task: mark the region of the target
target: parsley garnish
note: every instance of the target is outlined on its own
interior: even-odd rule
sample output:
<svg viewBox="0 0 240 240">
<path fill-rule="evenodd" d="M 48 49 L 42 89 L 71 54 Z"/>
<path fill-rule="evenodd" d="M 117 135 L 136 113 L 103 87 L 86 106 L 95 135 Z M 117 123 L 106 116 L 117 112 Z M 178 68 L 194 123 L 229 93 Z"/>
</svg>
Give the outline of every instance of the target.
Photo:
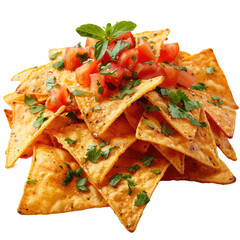
<svg viewBox="0 0 240 240">
<path fill-rule="evenodd" d="M 160 111 L 160 108 L 157 106 L 156 106 L 149 104 L 143 104 L 143 106 L 146 112 L 148 113 L 157 112 L 155 111 Z"/>
<path fill-rule="evenodd" d="M 168 97 L 169 96 L 171 91 L 170 90 L 169 88 L 164 88 L 156 87 L 156 89 L 155 89 L 159 95 L 159 96 L 164 97 Z"/>
<path fill-rule="evenodd" d="M 205 70 L 206 73 L 213 75 L 213 72 L 217 72 L 217 70 L 213 67 L 207 67 Z"/>
<path fill-rule="evenodd" d="M 128 195 L 130 196 L 132 193 L 132 187 L 136 186 L 138 184 L 136 182 L 131 179 L 127 179 L 128 185 Z"/>
<path fill-rule="evenodd" d="M 29 180 L 25 182 L 28 184 L 30 184 L 36 182 L 36 180 Z"/>
<path fill-rule="evenodd" d="M 55 53 L 54 53 L 51 55 L 49 57 L 50 60 L 55 60 L 58 54 L 62 53 L 62 51 L 60 51 Z"/>
<path fill-rule="evenodd" d="M 131 89 L 126 86 L 128 85 L 126 85 L 120 90 L 120 94 L 112 98 L 110 98 L 110 100 L 114 100 L 118 98 L 121 99 L 123 99 L 124 96 L 128 94 L 130 95 L 131 94 L 137 91 L 136 89 Z"/>
<path fill-rule="evenodd" d="M 85 186 L 87 184 L 88 180 L 88 178 L 86 177 L 84 178 L 79 178 L 74 181 L 76 181 L 76 185 L 79 191 L 90 191 L 90 189 Z"/>
<path fill-rule="evenodd" d="M 171 135 L 173 135 L 177 132 L 167 124 L 166 123 L 162 123 L 162 125 L 161 132 L 165 134 L 166 136 Z"/>
<path fill-rule="evenodd" d="M 115 146 L 112 147 L 106 150 L 101 152 L 102 157 L 106 159 L 107 159 L 111 151 L 117 147 Z"/>
<path fill-rule="evenodd" d="M 138 194 L 137 195 L 137 199 L 135 199 L 134 206 L 145 205 L 150 201 L 149 197 L 147 196 L 147 192 L 145 191 L 143 191 Z"/>
<path fill-rule="evenodd" d="M 111 51 L 107 49 L 107 51 L 109 55 L 111 58 L 111 60 L 114 60 L 119 52 L 125 48 L 126 47 L 130 45 L 127 43 L 121 43 L 121 40 L 118 40 L 115 46 L 112 51 Z"/>
<path fill-rule="evenodd" d="M 150 171 L 156 174 L 160 174 L 161 173 L 160 169 L 157 169 L 155 170 Z"/>
<path fill-rule="evenodd" d="M 108 142 L 103 141 L 105 140 L 100 139 L 100 148 L 101 148 L 106 145 L 107 145 L 111 144 Z"/>
<path fill-rule="evenodd" d="M 135 166 L 130 167 L 126 167 L 127 170 L 134 173 L 141 167 L 137 164 L 133 165 Z"/>
<path fill-rule="evenodd" d="M 83 94 L 93 94 L 91 92 L 87 92 L 76 89 L 75 88 L 72 92 L 72 95 L 75 96 L 81 96 Z"/>
<path fill-rule="evenodd" d="M 31 106 L 30 111 L 32 114 L 35 114 L 41 111 L 45 110 L 45 106 L 41 105 L 37 105 L 39 106 Z"/>
<path fill-rule="evenodd" d="M 150 167 L 152 162 L 155 158 L 154 156 L 146 156 L 140 159 L 143 163 L 143 165 Z"/>
<path fill-rule="evenodd" d="M 89 146 L 88 147 L 88 152 L 86 154 L 87 158 L 86 158 L 84 163 L 87 163 L 85 162 L 90 161 L 94 163 L 98 163 L 97 162 L 101 155 L 102 150 L 100 149 L 97 150 L 96 147 L 96 145 L 91 145 Z"/>
<path fill-rule="evenodd" d="M 78 119 L 76 115 L 73 111 L 69 112 L 65 115 L 65 116 L 73 121 L 78 121 Z"/>
<path fill-rule="evenodd" d="M 191 87 L 191 89 L 195 90 L 202 91 L 206 90 L 206 85 L 203 83 L 199 82 L 199 83 Z"/>
<path fill-rule="evenodd" d="M 100 60 L 105 53 L 106 52 L 109 41 L 123 34 L 124 33 L 134 30 L 136 26 L 136 24 L 132 22 L 128 21 L 122 21 L 120 22 L 116 22 L 116 24 L 112 26 L 109 22 L 104 29 L 94 24 L 86 24 L 82 25 L 76 29 L 76 30 L 80 36 L 84 37 L 88 37 L 100 40 L 95 45 L 95 51 L 94 53 L 96 60 Z"/>
<path fill-rule="evenodd" d="M 68 172 L 66 176 L 65 177 L 61 182 L 62 185 L 67 186 L 72 180 L 75 173 L 76 172 L 72 170 L 68 163 L 64 162 L 64 163 L 68 168 Z"/>
<path fill-rule="evenodd" d="M 73 140 L 69 138 L 66 138 L 65 141 L 69 143 L 70 146 L 73 146 L 71 145 L 77 142 L 77 140 Z"/>
<path fill-rule="evenodd" d="M 33 123 L 33 127 L 36 128 L 37 128 L 43 124 L 43 122 L 44 122 L 49 118 L 47 117 L 43 117 L 44 109 L 37 118 L 35 122 Z"/>
<path fill-rule="evenodd" d="M 80 60 L 81 64 L 86 60 L 88 59 L 88 53 L 86 52 L 82 54 L 77 54 L 76 57 Z"/>
<path fill-rule="evenodd" d="M 55 76 L 48 76 L 46 80 L 46 90 L 49 91 L 54 87 L 59 86 L 61 86 L 59 84 L 55 84 L 55 78 L 56 80 Z"/>
<path fill-rule="evenodd" d="M 172 67 L 177 70 L 182 71 L 187 71 L 187 68 L 183 66 L 180 68 L 166 61 L 164 61 L 164 63 Z"/>
<path fill-rule="evenodd" d="M 147 121 L 143 119 L 143 122 L 149 127 L 153 130 L 156 128 L 151 124 L 147 122 Z"/>
<path fill-rule="evenodd" d="M 224 104 L 223 100 L 219 97 L 218 96 L 214 96 L 210 98 L 212 98 L 212 100 L 217 100 L 220 105 Z"/>
<path fill-rule="evenodd" d="M 141 81 L 140 79 L 136 80 L 132 80 L 127 83 L 133 87 L 140 85 Z"/>
<path fill-rule="evenodd" d="M 111 63 L 109 63 L 106 65 L 101 67 L 100 70 L 100 74 L 103 75 L 108 75 L 106 76 L 114 74 L 117 70 L 117 68 L 112 71 L 106 71 L 109 70 L 111 67 Z M 103 72 L 104 71 L 106 72 Z"/>
<path fill-rule="evenodd" d="M 24 100 L 25 104 L 28 104 L 26 105 L 31 106 L 37 104 L 38 102 L 33 99 L 35 98 L 31 95 L 29 98 L 25 93 Z"/>
<path fill-rule="evenodd" d="M 54 63 L 52 66 L 53 68 L 57 68 L 59 70 L 63 70 L 64 68 L 64 58 L 63 56 L 62 60 L 59 61 Z"/>
</svg>

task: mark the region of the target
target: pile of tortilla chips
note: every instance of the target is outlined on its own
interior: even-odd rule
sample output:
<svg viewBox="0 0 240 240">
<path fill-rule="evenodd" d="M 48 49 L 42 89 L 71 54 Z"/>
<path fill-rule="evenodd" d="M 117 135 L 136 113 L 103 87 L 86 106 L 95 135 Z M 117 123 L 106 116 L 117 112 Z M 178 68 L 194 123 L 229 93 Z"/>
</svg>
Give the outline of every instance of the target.
<svg viewBox="0 0 240 240">
<path fill-rule="evenodd" d="M 219 66 L 212 49 L 205 50 L 193 55 L 181 51 L 173 64 L 179 67 L 185 67 L 187 71 L 196 77 L 197 81 L 194 85 L 205 85 L 206 89 L 187 89 L 179 86 L 166 89 L 160 94 L 156 89 L 164 80 L 163 76 L 147 80 L 141 80 L 139 85 L 134 87 L 135 92 L 113 100 L 105 99 L 98 103 L 93 95 L 83 93 L 74 96 L 70 105 L 60 107 L 56 113 L 47 110 L 41 111 L 49 94 L 46 88 L 46 79 L 51 76 L 55 77 L 56 83 L 64 84 L 71 93 L 75 90 L 81 92 L 88 92 L 90 88 L 77 84 L 75 77 L 75 73 L 64 69 L 60 70 L 52 67 L 54 63 L 60 62 L 63 58 L 65 49 L 55 49 L 49 51 L 50 63 L 40 67 L 30 68 L 19 73 L 13 77 L 11 81 L 21 81 L 16 91 L 5 96 L 4 100 L 12 108 L 4 110 L 11 129 L 9 144 L 6 154 L 6 167 L 10 169 L 19 158 L 27 158 L 32 156 L 32 164 L 21 201 L 19 205 L 18 212 L 22 214 L 47 214 L 81 210 L 90 208 L 110 206 L 126 229 L 131 232 L 135 231 L 139 220 L 155 188 L 161 180 L 184 180 L 208 183 L 229 184 L 235 182 L 235 178 L 226 165 L 218 156 L 217 146 L 230 160 L 237 160 L 236 154 L 228 139 L 233 137 L 234 132 L 237 106 L 234 100 L 223 72 Z M 190 99 L 198 100 L 202 107 L 189 111 L 190 115 L 200 122 L 205 122 L 205 127 L 193 125 L 189 118 L 173 118 L 168 109 L 170 101 L 168 95 L 164 95 L 165 90 L 174 91 L 182 90 Z M 158 56 L 162 45 L 169 35 L 169 29 L 160 31 L 146 32 L 134 35 L 136 38 L 146 36 L 153 44 L 154 51 Z M 213 73 L 205 70 L 210 67 L 214 69 Z"/>
</svg>

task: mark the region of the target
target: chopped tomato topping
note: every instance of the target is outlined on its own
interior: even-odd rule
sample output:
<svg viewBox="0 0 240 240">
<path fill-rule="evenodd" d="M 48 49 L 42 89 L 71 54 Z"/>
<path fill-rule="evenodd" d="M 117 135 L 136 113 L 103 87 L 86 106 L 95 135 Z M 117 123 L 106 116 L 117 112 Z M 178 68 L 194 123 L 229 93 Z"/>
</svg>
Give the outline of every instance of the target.
<svg viewBox="0 0 240 240">
<path fill-rule="evenodd" d="M 151 46 L 150 45 L 146 40 L 140 37 L 138 40 L 137 48 L 139 52 L 139 62 L 144 62 L 153 60 L 154 62 L 156 58 L 156 57 L 152 50 Z"/>
<path fill-rule="evenodd" d="M 172 43 L 170 44 L 163 44 L 162 46 L 162 50 L 161 48 L 159 59 L 158 57 L 158 62 L 165 62 L 163 61 L 171 62 L 176 58 L 179 52 L 179 44 L 177 43 Z"/>
<path fill-rule="evenodd" d="M 124 43 L 129 44 L 128 49 L 134 48 L 136 44 L 135 39 L 131 32 L 126 32 L 128 33 L 125 33 L 110 41 L 109 45 L 113 45 L 111 44 L 118 42 L 116 41 L 121 40 L 121 43 Z"/>
<path fill-rule="evenodd" d="M 162 67 L 158 66 L 154 63 L 138 63 L 135 69 L 134 70 L 137 74 L 137 78 L 142 79 L 148 79 L 153 78 L 158 76 L 162 76 L 166 77 L 166 74 Z"/>
<path fill-rule="evenodd" d="M 165 65 L 165 67 L 163 67 L 164 72 L 165 70 L 166 76 L 164 81 L 160 86 L 160 87 L 165 88 L 170 86 L 174 86 L 176 85 L 178 80 L 178 76 L 180 71 L 168 65 Z"/>
<path fill-rule="evenodd" d="M 89 37 L 87 37 L 85 45 L 85 47 L 89 47 L 90 48 L 96 44 L 99 40 L 98 39 L 94 39 Z"/>
<path fill-rule="evenodd" d="M 105 83 L 105 76 L 100 74 L 101 73 L 94 73 L 96 74 L 91 74 L 90 77 L 91 80 L 90 91 L 91 92 L 96 96 L 99 101 L 103 99 L 101 98 L 107 97 L 109 92 L 108 93 L 108 89 Z"/>
<path fill-rule="evenodd" d="M 133 47 L 132 49 L 125 51 L 122 53 L 119 59 L 118 64 L 123 67 L 128 68 L 130 70 L 134 69 L 136 66 L 138 62 L 138 58 L 139 52 L 138 54 L 138 49 L 134 48 Z"/>
<path fill-rule="evenodd" d="M 51 111 L 56 112 L 61 106 L 66 105 L 68 104 L 69 100 L 69 94 L 67 88 L 63 85 L 59 86 L 57 86 L 52 88 L 50 92 L 50 96 L 47 100 L 45 104 L 46 109 L 50 110 Z"/>
<path fill-rule="evenodd" d="M 81 61 L 83 61 L 87 59 L 89 55 L 89 49 L 84 48 L 80 47 L 70 47 L 66 49 L 65 53 L 64 66 L 66 70 L 74 71 L 75 69 L 79 67 L 82 63 Z"/>
<path fill-rule="evenodd" d="M 79 84 L 85 85 L 89 86 L 90 84 L 90 77 L 89 75 L 93 73 L 97 73 L 98 71 L 98 65 L 99 61 L 93 61 L 91 62 L 86 62 L 75 70 L 76 79 Z"/>
<path fill-rule="evenodd" d="M 179 71 L 179 73 L 177 83 L 182 86 L 188 88 L 192 87 L 192 86 L 196 80 L 196 78 L 192 75 L 189 73 L 185 71 Z"/>
</svg>

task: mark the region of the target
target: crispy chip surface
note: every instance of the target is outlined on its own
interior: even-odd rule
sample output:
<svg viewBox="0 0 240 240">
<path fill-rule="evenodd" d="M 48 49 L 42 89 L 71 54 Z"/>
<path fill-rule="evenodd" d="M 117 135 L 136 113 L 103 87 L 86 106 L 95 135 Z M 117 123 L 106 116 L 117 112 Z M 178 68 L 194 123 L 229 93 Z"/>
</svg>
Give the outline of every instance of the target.
<svg viewBox="0 0 240 240">
<path fill-rule="evenodd" d="M 75 181 L 76 177 L 66 186 L 62 185 L 61 182 L 66 176 L 68 172 L 68 167 L 64 164 L 67 163 L 73 171 L 79 169 L 79 166 L 69 153 L 64 150 L 41 144 L 37 144 L 35 147 L 33 160 L 30 172 L 29 171 L 28 181 L 33 181 L 35 182 L 25 184 L 24 192 L 17 211 L 21 214 L 25 214 L 29 215 L 34 214 L 45 214 L 58 213 L 81 210 L 96 207 L 104 207 L 108 205 L 95 188 L 89 183 L 86 185 L 91 191 L 78 191 Z M 84 172 L 82 177 L 86 177 Z"/>
<path fill-rule="evenodd" d="M 18 81 L 22 82 L 27 79 L 30 74 L 34 71 L 34 68 L 29 68 L 27 69 L 26 69 L 18 73 L 11 78 L 11 81 Z"/>
</svg>

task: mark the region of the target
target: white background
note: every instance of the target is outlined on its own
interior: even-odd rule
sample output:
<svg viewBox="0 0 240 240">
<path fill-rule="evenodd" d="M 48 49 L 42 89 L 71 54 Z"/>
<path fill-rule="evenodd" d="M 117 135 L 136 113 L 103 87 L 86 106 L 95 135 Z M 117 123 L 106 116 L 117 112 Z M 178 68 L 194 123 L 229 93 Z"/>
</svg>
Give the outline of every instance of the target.
<svg viewBox="0 0 240 240">
<path fill-rule="evenodd" d="M 48 63 L 48 49 L 76 45 L 81 39 L 75 31 L 76 27 L 86 23 L 94 23 L 104 27 L 108 21 L 112 23 L 123 20 L 130 20 L 138 24 L 135 32 L 170 28 L 169 42 L 179 41 L 181 49 L 192 54 L 207 48 L 213 48 L 221 66 L 225 73 L 236 100 L 240 105 L 239 82 L 239 58 L 240 52 L 239 45 L 240 41 L 239 30 L 240 16 L 239 12 L 238 1 L 203 1 L 172 1 L 126 1 L 122 0 L 102 1 L 60 1 L 28 1 L 24 0 L 18 1 L 1 1 L 0 8 L 0 49 L 0 71 L 1 85 L 0 89 L 1 101 L 0 118 L 1 124 L 0 153 L 0 239 L 46 240 L 51 239 L 115 239 L 152 239 L 177 240 L 240 239 L 240 166 L 239 162 L 233 162 L 220 155 L 227 164 L 239 181 L 231 185 L 226 186 L 185 182 L 160 182 L 139 223 L 137 230 L 132 234 L 126 231 L 110 208 L 95 209 L 62 214 L 42 216 L 22 216 L 17 213 L 18 204 L 20 200 L 31 163 L 31 159 L 21 159 L 16 163 L 14 168 L 5 169 L 5 154 L 10 132 L 3 111 L 7 106 L 2 100 L 2 96 L 15 90 L 18 83 L 9 81 L 12 76 L 23 69 Z M 240 158 L 239 141 L 240 128 L 238 117 L 235 136 L 232 142 Z"/>
</svg>

